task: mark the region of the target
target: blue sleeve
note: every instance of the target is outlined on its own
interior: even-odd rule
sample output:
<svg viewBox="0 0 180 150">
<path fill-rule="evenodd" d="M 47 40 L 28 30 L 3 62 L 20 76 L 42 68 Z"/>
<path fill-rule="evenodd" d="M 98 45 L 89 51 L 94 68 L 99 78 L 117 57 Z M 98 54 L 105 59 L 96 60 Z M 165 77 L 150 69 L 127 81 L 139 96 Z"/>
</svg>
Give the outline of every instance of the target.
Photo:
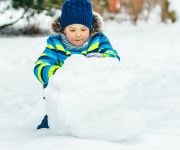
<svg viewBox="0 0 180 150">
<path fill-rule="evenodd" d="M 112 57 L 117 58 L 120 62 L 120 58 L 116 50 L 113 49 L 108 38 L 103 34 L 102 34 L 100 38 L 99 49 L 99 53 L 102 53 L 103 57 Z"/>
<path fill-rule="evenodd" d="M 34 69 L 34 73 L 36 77 L 42 84 L 47 85 L 50 77 L 54 74 L 56 70 L 60 68 L 64 63 L 64 62 L 59 59 L 57 54 L 58 52 L 55 44 L 52 37 L 49 37 L 47 40 L 47 45 L 44 51 L 40 56 L 36 62 L 35 65 Z"/>
</svg>

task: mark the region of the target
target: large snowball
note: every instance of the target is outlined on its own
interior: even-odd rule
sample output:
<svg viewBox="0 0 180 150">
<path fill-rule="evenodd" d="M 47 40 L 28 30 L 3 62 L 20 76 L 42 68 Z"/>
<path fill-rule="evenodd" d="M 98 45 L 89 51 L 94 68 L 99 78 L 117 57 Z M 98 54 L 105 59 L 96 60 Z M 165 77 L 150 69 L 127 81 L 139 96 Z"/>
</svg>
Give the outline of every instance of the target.
<svg viewBox="0 0 180 150">
<path fill-rule="evenodd" d="M 52 77 L 46 90 L 47 98 L 47 113 L 49 117 L 49 124 L 50 128 L 55 134 L 64 135 L 69 135 L 77 137 L 113 141 L 119 141 L 129 139 L 139 134 L 142 129 L 143 123 L 141 116 L 138 112 L 128 109 L 124 96 L 125 97 L 127 93 L 128 86 L 131 82 L 133 76 L 126 72 L 123 71 L 122 72 L 120 62 L 113 58 L 108 58 L 104 59 L 100 58 L 87 58 L 82 56 L 78 56 L 74 55 L 67 60 L 62 68 L 58 70 L 54 76 Z"/>
</svg>

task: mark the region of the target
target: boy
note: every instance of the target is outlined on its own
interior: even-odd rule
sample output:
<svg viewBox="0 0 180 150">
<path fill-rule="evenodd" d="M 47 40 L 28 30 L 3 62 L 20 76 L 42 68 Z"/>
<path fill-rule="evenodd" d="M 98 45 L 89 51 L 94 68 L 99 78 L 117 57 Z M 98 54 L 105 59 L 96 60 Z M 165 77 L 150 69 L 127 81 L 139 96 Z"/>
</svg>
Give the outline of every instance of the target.
<svg viewBox="0 0 180 150">
<path fill-rule="evenodd" d="M 38 59 L 35 65 L 34 73 L 38 80 L 46 87 L 50 78 L 55 72 L 57 70 L 61 68 L 64 64 L 67 58 L 74 54 L 78 54 L 83 55 L 87 57 L 98 57 L 102 58 L 107 57 L 113 57 L 116 59 L 121 60 L 117 53 L 112 47 L 107 37 L 103 34 L 101 30 L 102 26 L 102 20 L 100 16 L 92 11 L 92 6 L 90 0 L 65 0 L 62 10 L 61 17 L 56 20 L 52 25 L 53 31 L 58 35 L 53 35 L 49 37 L 47 41 L 47 45 L 45 50 Z M 41 123 L 38 127 L 38 129 L 43 128 L 49 128 L 47 121 L 47 114 Z"/>
</svg>

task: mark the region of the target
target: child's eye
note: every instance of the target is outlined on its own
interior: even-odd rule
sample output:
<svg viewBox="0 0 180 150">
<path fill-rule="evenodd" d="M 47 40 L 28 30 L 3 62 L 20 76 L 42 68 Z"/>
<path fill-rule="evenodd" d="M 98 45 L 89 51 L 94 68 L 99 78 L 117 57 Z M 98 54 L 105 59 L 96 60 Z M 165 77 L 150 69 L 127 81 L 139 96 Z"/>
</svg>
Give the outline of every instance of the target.
<svg viewBox="0 0 180 150">
<path fill-rule="evenodd" d="M 70 30 L 70 32 L 75 32 L 75 30 Z"/>
<path fill-rule="evenodd" d="M 86 31 L 88 29 L 81 29 L 81 31 Z"/>
</svg>

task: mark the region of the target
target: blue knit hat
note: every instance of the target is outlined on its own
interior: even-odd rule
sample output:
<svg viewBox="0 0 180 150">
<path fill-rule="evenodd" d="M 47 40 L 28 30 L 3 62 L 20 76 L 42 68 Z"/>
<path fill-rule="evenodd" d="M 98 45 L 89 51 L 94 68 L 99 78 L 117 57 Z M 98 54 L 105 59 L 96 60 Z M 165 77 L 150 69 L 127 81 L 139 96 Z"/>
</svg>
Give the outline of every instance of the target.
<svg viewBox="0 0 180 150">
<path fill-rule="evenodd" d="M 92 27 L 93 17 L 92 10 L 92 6 L 90 0 L 65 0 L 62 10 L 61 19 L 61 27 L 63 31 L 68 25 L 75 24 L 82 24 L 89 28 L 91 31 Z"/>
</svg>

